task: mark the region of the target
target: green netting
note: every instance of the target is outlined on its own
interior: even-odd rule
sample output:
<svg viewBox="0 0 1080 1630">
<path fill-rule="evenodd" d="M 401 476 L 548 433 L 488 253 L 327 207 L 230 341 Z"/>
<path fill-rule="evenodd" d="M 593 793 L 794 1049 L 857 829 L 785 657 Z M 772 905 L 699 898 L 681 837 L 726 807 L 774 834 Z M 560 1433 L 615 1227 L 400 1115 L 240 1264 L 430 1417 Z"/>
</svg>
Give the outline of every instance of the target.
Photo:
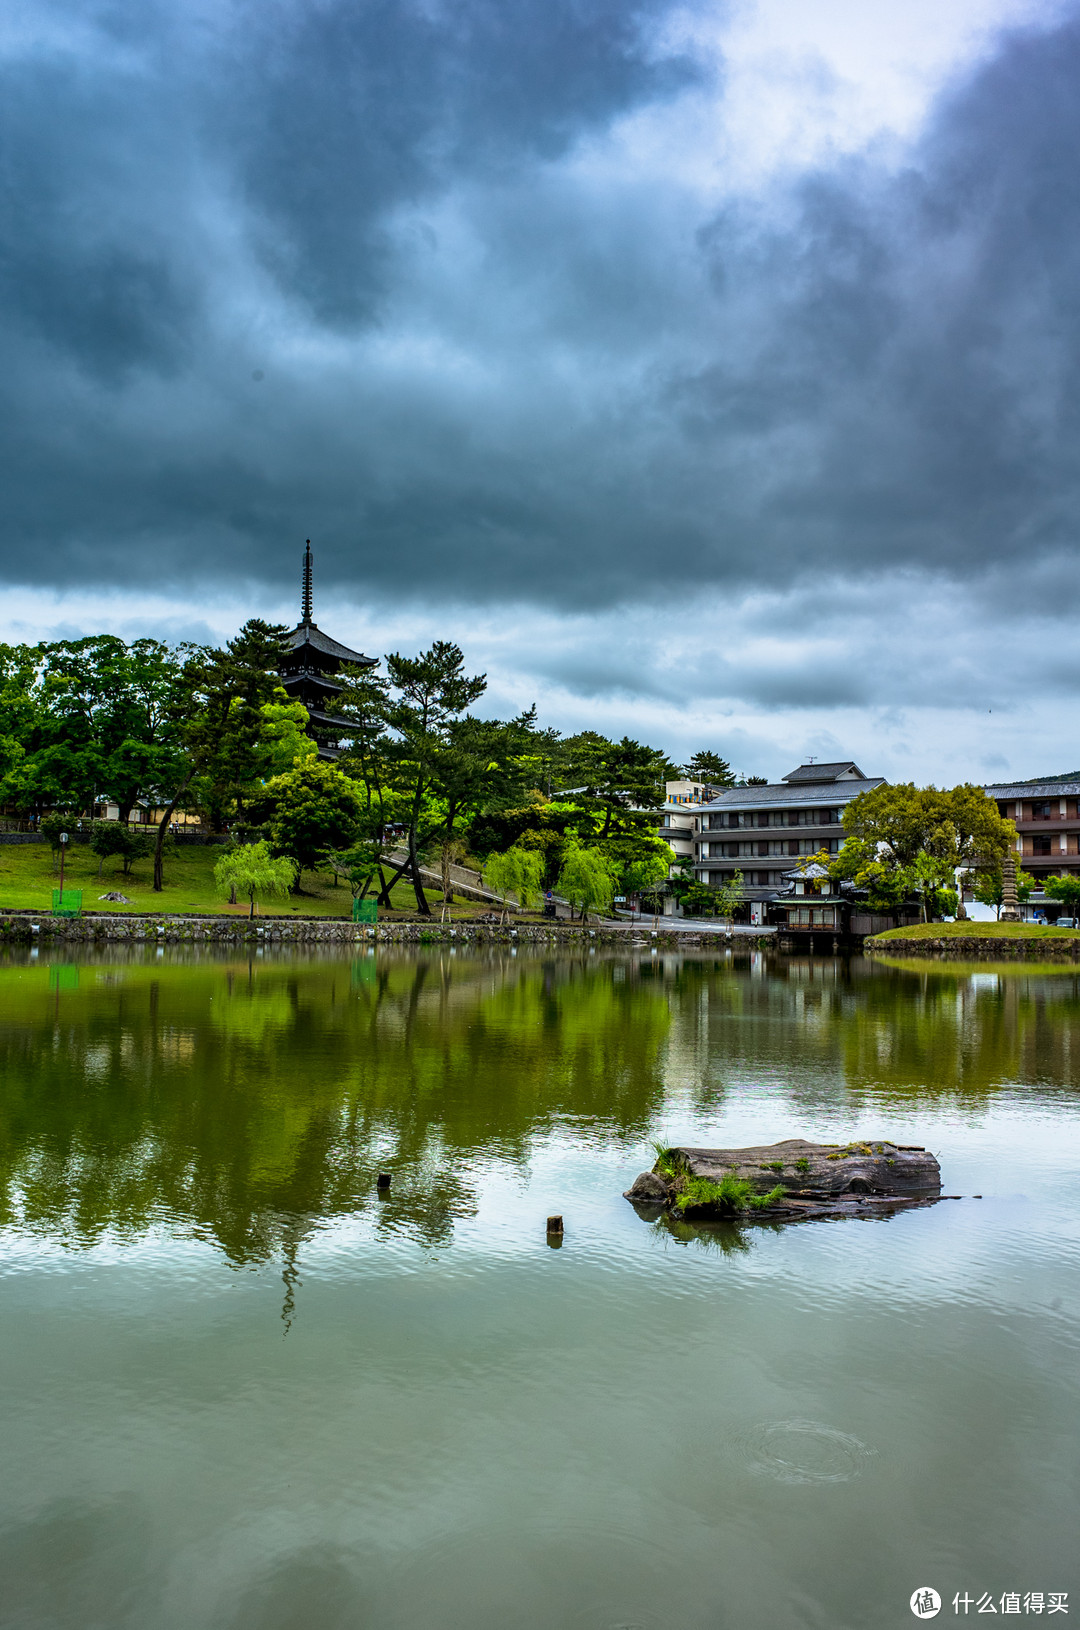
<svg viewBox="0 0 1080 1630">
<path fill-rule="evenodd" d="M 354 899 L 353 906 L 352 920 L 356 923 L 366 923 L 373 924 L 377 922 L 377 901 L 373 899 Z"/>
<path fill-rule="evenodd" d="M 73 917 L 80 915 L 82 910 L 83 890 L 62 889 L 52 891 L 52 915 L 57 916 Z"/>
</svg>

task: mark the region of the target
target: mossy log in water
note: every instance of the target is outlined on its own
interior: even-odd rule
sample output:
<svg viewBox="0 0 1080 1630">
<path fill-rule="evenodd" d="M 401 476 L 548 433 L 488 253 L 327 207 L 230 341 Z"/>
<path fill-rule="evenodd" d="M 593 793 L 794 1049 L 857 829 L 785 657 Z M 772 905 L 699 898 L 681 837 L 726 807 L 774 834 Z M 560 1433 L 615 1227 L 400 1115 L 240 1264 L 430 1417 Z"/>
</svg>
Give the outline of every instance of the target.
<svg viewBox="0 0 1080 1630">
<path fill-rule="evenodd" d="M 842 1144 L 817 1144 L 794 1138 L 774 1145 L 738 1149 L 660 1148 L 654 1170 L 640 1175 L 625 1196 L 633 1203 L 654 1213 L 669 1208 L 675 1216 L 706 1219 L 730 1218 L 776 1220 L 832 1216 L 867 1216 L 930 1203 L 940 1197 L 941 1181 L 938 1159 L 924 1148 L 875 1137 Z"/>
</svg>

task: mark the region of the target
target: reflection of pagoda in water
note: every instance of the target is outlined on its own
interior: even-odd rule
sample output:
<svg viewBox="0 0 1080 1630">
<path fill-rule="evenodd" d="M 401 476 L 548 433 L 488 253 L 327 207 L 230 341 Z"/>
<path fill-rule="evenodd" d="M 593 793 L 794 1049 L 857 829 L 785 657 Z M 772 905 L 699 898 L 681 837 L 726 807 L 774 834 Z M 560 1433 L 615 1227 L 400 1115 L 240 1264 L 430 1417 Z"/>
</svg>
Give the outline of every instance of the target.
<svg viewBox="0 0 1080 1630">
<path fill-rule="evenodd" d="M 290 649 L 280 668 L 283 686 L 290 698 L 302 702 L 309 714 L 309 732 L 317 744 L 320 758 L 333 759 L 339 751 L 339 737 L 350 735 L 351 725 L 333 713 L 334 699 L 342 689 L 333 679 L 344 663 L 372 669 L 378 660 L 352 650 L 329 637 L 315 625 L 312 615 L 312 555 L 309 539 L 304 554 L 301 622 L 286 637 Z"/>
</svg>

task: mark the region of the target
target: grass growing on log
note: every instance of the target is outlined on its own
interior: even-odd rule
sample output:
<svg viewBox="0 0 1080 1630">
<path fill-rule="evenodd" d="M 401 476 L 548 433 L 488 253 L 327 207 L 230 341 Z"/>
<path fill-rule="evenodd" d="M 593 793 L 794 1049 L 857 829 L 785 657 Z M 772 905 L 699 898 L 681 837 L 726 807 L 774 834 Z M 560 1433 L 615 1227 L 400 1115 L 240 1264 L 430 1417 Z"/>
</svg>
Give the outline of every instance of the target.
<svg viewBox="0 0 1080 1630">
<path fill-rule="evenodd" d="M 680 1183 L 677 1201 L 680 1210 L 708 1208 L 727 1213 L 766 1209 L 784 1198 L 786 1191 L 781 1184 L 765 1195 L 757 1194 L 749 1181 L 728 1175 L 718 1183 L 709 1179 L 687 1176 Z"/>
<path fill-rule="evenodd" d="M 675 1151 L 660 1140 L 652 1140 L 652 1147 L 656 1156 L 654 1171 L 673 1180 L 680 1175 L 683 1168 L 681 1160 Z"/>
</svg>

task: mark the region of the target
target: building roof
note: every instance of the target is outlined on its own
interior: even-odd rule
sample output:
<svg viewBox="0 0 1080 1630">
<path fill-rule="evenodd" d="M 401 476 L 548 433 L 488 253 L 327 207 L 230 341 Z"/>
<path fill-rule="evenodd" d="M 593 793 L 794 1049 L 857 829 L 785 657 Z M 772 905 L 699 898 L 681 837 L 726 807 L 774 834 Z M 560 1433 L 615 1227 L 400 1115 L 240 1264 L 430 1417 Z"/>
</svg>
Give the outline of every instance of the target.
<svg viewBox="0 0 1080 1630">
<path fill-rule="evenodd" d="M 822 784 L 802 782 L 789 785 L 785 783 L 728 789 L 706 805 L 701 806 L 703 811 L 728 810 L 753 810 L 765 807 L 788 806 L 800 807 L 831 806 L 848 801 L 859 794 L 884 784 L 884 777 L 864 778 Z"/>
<path fill-rule="evenodd" d="M 1018 782 L 1003 784 L 986 785 L 983 790 L 993 799 L 1029 799 L 1042 796 L 1057 797 L 1064 795 L 1080 796 L 1080 776 L 1074 780 L 1067 780 L 1063 778 L 1054 778 L 1041 782 Z"/>
<path fill-rule="evenodd" d="M 781 779 L 786 783 L 823 783 L 854 779 L 863 780 L 867 779 L 853 760 L 829 763 L 808 763 L 800 766 Z"/>
<path fill-rule="evenodd" d="M 326 635 L 313 623 L 299 623 L 286 637 L 291 653 L 302 653 L 305 649 L 314 650 L 342 661 L 368 667 L 376 665 L 377 660 L 355 651 Z"/>
</svg>

